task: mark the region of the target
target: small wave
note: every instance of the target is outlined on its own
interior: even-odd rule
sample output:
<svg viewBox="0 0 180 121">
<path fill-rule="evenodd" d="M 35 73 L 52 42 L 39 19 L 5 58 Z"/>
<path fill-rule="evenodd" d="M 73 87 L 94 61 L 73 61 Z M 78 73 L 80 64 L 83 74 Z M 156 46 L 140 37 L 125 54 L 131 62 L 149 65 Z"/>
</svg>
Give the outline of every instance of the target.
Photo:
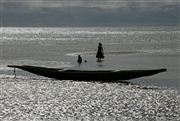
<svg viewBox="0 0 180 121">
<path fill-rule="evenodd" d="M 11 79 L 15 77 L 12 75 L 1 74 L 0 77 L 0 79 Z"/>
<path fill-rule="evenodd" d="M 21 80 L 41 80 L 39 81 L 47 80 L 51 80 L 53 79 L 45 77 L 39 76 L 30 76 L 24 75 L 26 76 L 20 75 L 16 75 L 16 78 L 14 75 L 2 74 L 0 76 L 1 81 L 2 80 L 12 80 L 13 79 L 18 80 L 16 79 Z"/>
<path fill-rule="evenodd" d="M 155 53 L 170 53 L 168 54 L 172 53 L 175 53 L 180 51 L 180 50 L 174 50 L 164 49 L 162 50 L 144 50 L 144 53 L 152 53 L 150 54 Z"/>
<path fill-rule="evenodd" d="M 140 51 L 105 51 L 107 52 L 103 52 L 107 55 L 116 55 L 129 54 L 133 54 L 144 53 L 146 52 Z M 65 54 L 67 56 L 72 56 L 85 55 L 92 56 L 96 55 L 96 52 L 90 51 L 88 52 L 77 52 Z"/>
</svg>

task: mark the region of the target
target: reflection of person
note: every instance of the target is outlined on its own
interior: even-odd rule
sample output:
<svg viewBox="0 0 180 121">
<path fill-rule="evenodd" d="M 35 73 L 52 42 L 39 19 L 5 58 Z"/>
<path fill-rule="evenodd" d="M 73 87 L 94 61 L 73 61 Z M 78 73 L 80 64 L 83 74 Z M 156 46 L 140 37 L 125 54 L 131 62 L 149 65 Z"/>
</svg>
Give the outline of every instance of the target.
<svg viewBox="0 0 180 121">
<path fill-rule="evenodd" d="M 80 55 L 78 55 L 78 60 L 77 61 L 78 63 L 82 63 L 82 59 Z"/>
<path fill-rule="evenodd" d="M 102 58 L 104 58 L 104 54 L 102 45 L 103 44 L 99 43 L 98 50 L 96 55 L 96 59 L 97 57 L 98 61 L 101 61 Z"/>
</svg>

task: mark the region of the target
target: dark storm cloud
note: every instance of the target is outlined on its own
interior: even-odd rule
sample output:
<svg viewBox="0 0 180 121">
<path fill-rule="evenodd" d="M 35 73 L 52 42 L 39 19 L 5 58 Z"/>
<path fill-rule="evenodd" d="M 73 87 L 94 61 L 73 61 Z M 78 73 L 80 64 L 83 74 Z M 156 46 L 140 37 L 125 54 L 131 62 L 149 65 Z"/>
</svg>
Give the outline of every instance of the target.
<svg viewBox="0 0 180 121">
<path fill-rule="evenodd" d="M 126 26 L 131 25 L 129 26 L 136 25 L 173 25 L 177 26 L 179 24 L 180 8 L 179 0 L 160 0 L 156 1 L 140 0 L 129 0 L 125 1 L 121 0 L 110 0 L 112 1 L 106 0 L 67 0 L 61 1 L 56 0 L 52 1 L 48 0 L 20 0 L 16 1 L 10 0 L 3 0 L 1 6 L 1 16 L 3 21 L 2 26 Z"/>
</svg>

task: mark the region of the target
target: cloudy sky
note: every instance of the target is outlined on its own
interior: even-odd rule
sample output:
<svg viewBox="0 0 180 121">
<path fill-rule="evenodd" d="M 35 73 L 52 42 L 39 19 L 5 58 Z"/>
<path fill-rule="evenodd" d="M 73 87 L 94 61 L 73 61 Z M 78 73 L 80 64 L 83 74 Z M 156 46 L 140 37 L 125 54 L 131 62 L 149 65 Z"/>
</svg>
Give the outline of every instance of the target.
<svg viewBox="0 0 180 121">
<path fill-rule="evenodd" d="M 1 26 L 43 26 L 41 27 L 47 26 L 51 27 L 58 26 L 164 26 L 178 26 L 180 22 L 180 0 L 1 0 L 1 6 L 0 10 L 1 14 L 0 13 Z"/>
</svg>

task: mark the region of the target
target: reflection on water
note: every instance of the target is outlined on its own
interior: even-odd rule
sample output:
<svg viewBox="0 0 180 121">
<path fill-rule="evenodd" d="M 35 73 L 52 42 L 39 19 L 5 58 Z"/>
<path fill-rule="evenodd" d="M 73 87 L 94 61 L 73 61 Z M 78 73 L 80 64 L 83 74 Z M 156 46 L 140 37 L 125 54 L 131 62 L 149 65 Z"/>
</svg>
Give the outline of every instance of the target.
<svg viewBox="0 0 180 121">
<path fill-rule="evenodd" d="M 179 88 L 179 70 L 180 34 L 179 28 L 173 27 L 147 27 L 107 28 L 32 28 L 10 28 L 6 27 L 0 34 L 0 46 L 1 50 L 0 67 L 0 120 L 6 121 L 19 120 L 51 121 L 68 120 L 96 120 L 149 121 L 153 120 L 162 121 L 176 121 L 180 120 L 180 98 L 178 90 Z M 95 83 L 64 81 L 54 80 L 37 76 L 21 70 L 16 69 L 17 78 L 13 79 L 13 69 L 6 68 L 9 65 L 29 65 L 50 67 L 57 68 L 66 68 L 86 70 L 112 70 L 135 69 L 148 69 L 167 68 L 167 72 L 145 78 L 141 78 L 132 80 L 134 85 Z M 95 56 L 97 49 L 97 45 L 100 41 L 103 45 L 105 55 L 105 60 L 101 63 L 97 63 Z M 88 60 L 80 65 L 76 62 L 78 53 L 82 55 L 83 61 Z M 149 86 L 141 86 L 142 84 Z M 157 85 L 158 87 L 150 86 Z"/>
<path fill-rule="evenodd" d="M 6 74 L 9 73 L 9 69 L 6 66 L 10 64 L 14 65 L 29 65 L 50 67 L 57 68 L 64 68 L 94 70 L 100 70 L 105 69 L 109 70 L 138 69 L 148 69 L 167 68 L 167 72 L 161 75 L 155 76 L 150 80 L 156 80 L 153 82 L 148 80 L 144 80 L 139 83 L 142 83 L 151 82 L 150 85 L 156 85 L 161 86 L 174 87 L 179 88 L 179 79 L 180 81 L 179 72 L 179 56 L 180 44 L 179 42 L 180 38 L 179 36 L 180 32 L 178 27 L 120 27 L 114 28 L 109 27 L 105 28 L 101 27 L 93 28 L 84 27 L 80 28 L 30 28 L 15 28 L 10 28 L 3 28 L 2 27 L 3 31 L 0 35 L 3 38 L 0 38 L 1 58 L 0 69 L 2 74 Z M 97 63 L 95 57 L 97 50 L 97 45 L 100 41 L 103 45 L 105 54 L 105 58 L 102 64 Z M 87 59 L 87 63 L 82 63 L 80 67 L 76 62 L 78 54 L 82 55 L 83 61 Z"/>
<path fill-rule="evenodd" d="M 76 82 L 66 81 L 62 81 L 47 79 L 40 78 L 18 77 L 17 79 L 5 78 L 0 81 L 0 88 L 3 89 L 0 93 L 0 101 L 1 109 L 0 120 L 33 120 L 37 121 L 42 120 L 44 121 L 49 120 L 55 120 L 53 121 L 63 120 L 123 120 L 121 121 L 134 120 L 146 121 L 153 120 L 173 120 L 171 121 L 179 120 L 180 114 L 180 98 L 176 90 L 170 89 L 156 88 L 158 87 L 142 88 L 137 85 L 120 85 L 112 83 L 113 84 L 99 83 Z"/>
</svg>

